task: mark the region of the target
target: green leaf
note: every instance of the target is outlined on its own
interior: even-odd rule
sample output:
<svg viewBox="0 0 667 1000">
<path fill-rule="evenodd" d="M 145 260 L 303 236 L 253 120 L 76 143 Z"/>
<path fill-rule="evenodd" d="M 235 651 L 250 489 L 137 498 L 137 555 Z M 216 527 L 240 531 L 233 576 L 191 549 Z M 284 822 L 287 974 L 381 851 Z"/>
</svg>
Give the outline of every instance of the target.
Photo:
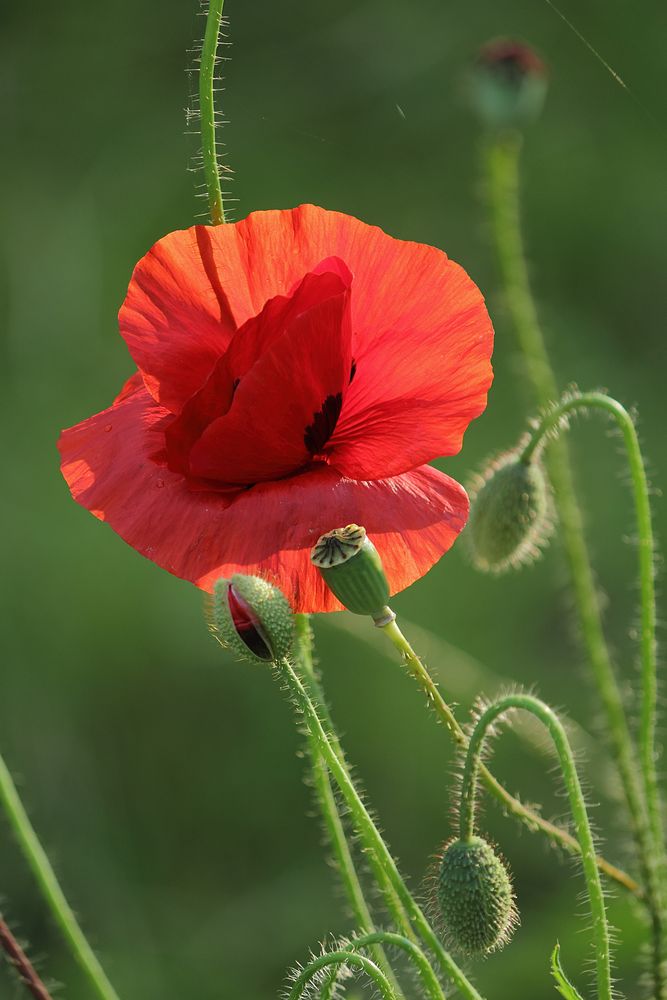
<svg viewBox="0 0 667 1000">
<path fill-rule="evenodd" d="M 558 991 L 565 1000 L 582 1000 L 582 997 L 566 976 L 563 970 L 560 960 L 560 944 L 557 942 L 551 956 L 551 968 L 552 974 L 556 982 Z"/>
</svg>

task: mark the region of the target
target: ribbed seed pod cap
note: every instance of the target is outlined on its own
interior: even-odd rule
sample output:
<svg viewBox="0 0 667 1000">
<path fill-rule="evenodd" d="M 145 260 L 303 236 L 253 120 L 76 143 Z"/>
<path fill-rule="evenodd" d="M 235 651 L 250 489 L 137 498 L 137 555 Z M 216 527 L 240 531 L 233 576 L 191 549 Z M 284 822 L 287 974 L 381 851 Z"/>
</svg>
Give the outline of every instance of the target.
<svg viewBox="0 0 667 1000">
<path fill-rule="evenodd" d="M 537 118 L 541 112 L 546 95 L 548 74 L 545 64 L 532 48 L 525 44 L 511 39 L 500 38 L 487 43 L 479 52 L 471 75 L 470 90 L 473 107 L 485 124 L 493 128 L 519 128 Z"/>
<path fill-rule="evenodd" d="M 473 837 L 468 840 L 455 840 L 446 847 L 440 863 L 437 886 L 438 907 L 443 926 L 444 935 L 450 947 L 470 955 L 486 954 L 506 944 L 518 921 L 510 877 L 503 862 L 488 843 L 480 837 Z"/>
<path fill-rule="evenodd" d="M 525 463 L 514 453 L 509 453 L 491 464 L 471 490 L 471 509 L 466 535 L 473 562 L 479 570 L 498 573 L 534 560 L 551 532 L 549 488 L 543 466 L 537 458 Z"/>
<path fill-rule="evenodd" d="M 242 658 L 264 663 L 277 661 L 288 655 L 294 640 L 294 617 L 288 600 L 279 589 L 261 577 L 236 574 L 230 580 L 221 579 L 216 582 L 209 606 L 209 619 L 212 632 L 220 642 Z"/>
<path fill-rule="evenodd" d="M 379 554 L 367 535 L 364 527 L 354 524 L 330 531 L 321 536 L 311 552 L 311 561 L 318 568 L 328 587 L 346 608 L 355 614 L 369 615 L 376 619 L 383 617 L 390 596 L 388 584 Z"/>
</svg>

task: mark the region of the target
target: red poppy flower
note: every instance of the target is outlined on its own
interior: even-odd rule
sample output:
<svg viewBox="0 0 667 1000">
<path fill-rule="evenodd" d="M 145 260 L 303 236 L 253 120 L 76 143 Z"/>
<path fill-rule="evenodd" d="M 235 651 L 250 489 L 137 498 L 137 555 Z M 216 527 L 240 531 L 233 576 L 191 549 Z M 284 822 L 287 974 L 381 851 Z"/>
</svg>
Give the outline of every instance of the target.
<svg viewBox="0 0 667 1000">
<path fill-rule="evenodd" d="M 423 463 L 458 452 L 468 423 L 483 411 L 491 378 L 492 328 L 480 292 L 463 270 L 434 247 L 399 241 L 351 217 L 307 205 L 292 210 L 257 212 L 239 223 L 177 231 L 160 240 L 136 266 L 119 318 L 120 331 L 138 368 L 111 407 L 61 434 L 62 470 L 74 497 L 142 554 L 173 573 L 210 592 L 216 579 L 239 571 L 266 576 L 282 588 L 297 611 L 330 611 L 339 607 L 308 558 L 310 549 L 321 533 L 353 521 L 365 526 L 382 556 L 393 593 L 404 588 L 424 574 L 451 545 L 467 519 L 468 499 L 459 483 Z"/>
</svg>

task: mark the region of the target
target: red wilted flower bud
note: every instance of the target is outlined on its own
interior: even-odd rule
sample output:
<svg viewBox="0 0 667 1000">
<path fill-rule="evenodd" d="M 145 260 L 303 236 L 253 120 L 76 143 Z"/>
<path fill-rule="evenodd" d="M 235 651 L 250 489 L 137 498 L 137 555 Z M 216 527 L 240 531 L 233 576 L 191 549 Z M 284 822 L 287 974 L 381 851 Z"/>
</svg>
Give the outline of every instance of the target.
<svg viewBox="0 0 667 1000">
<path fill-rule="evenodd" d="M 520 127 L 537 118 L 543 108 L 547 87 L 547 67 L 532 48 L 520 42 L 508 39 L 497 39 L 483 46 L 476 59 L 471 79 L 471 96 L 473 105 L 485 124 L 495 128 L 507 128 Z"/>
</svg>

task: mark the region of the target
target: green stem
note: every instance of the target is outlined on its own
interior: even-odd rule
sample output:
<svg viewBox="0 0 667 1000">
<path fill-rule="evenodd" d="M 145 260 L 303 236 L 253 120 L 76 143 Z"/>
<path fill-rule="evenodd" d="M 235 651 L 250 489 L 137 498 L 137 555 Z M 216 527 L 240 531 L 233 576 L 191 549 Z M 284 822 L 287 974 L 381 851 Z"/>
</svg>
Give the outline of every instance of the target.
<svg viewBox="0 0 667 1000">
<path fill-rule="evenodd" d="M 282 677 L 286 681 L 298 711 L 302 714 L 308 731 L 317 741 L 321 753 L 347 804 L 353 821 L 366 850 L 375 857 L 399 899 L 416 931 L 427 948 L 432 950 L 445 974 L 468 1000 L 481 1000 L 480 995 L 443 947 L 421 909 L 411 895 L 376 825 L 358 794 L 346 766 L 341 762 L 328 737 L 307 692 L 289 661 L 283 660 L 279 665 Z"/>
<path fill-rule="evenodd" d="M 656 601 L 654 575 L 655 548 L 647 477 L 635 424 L 626 409 L 616 400 L 601 392 L 588 392 L 566 396 L 543 416 L 538 426 L 532 430 L 520 456 L 524 462 L 529 462 L 545 443 L 547 436 L 569 413 L 579 410 L 600 409 L 615 420 L 623 437 L 632 484 L 637 531 L 641 610 L 640 647 L 642 693 L 639 748 L 649 818 L 655 851 L 663 851 L 664 837 L 659 785 L 657 776 L 655 739 L 656 735 L 657 688 L 656 633 Z"/>
<path fill-rule="evenodd" d="M 357 928 L 361 933 L 376 934 L 376 929 L 356 869 L 332 787 L 327 766 L 321 755 L 316 739 L 309 735 L 309 744 L 315 792 L 341 877 Z M 322 715 L 326 703 L 314 669 L 312 632 L 308 615 L 298 614 L 296 618 L 297 642 L 297 660 L 302 671 L 305 684 Z M 373 950 L 373 958 L 390 981 L 399 1000 L 403 995 L 380 941 Z M 329 717 L 327 727 L 330 735 L 334 728 Z"/>
<path fill-rule="evenodd" d="M 199 82 L 200 117 L 203 165 L 211 221 L 214 226 L 226 222 L 222 193 L 217 150 L 214 93 L 215 71 L 224 0 L 209 0 L 209 6 L 200 63 Z"/>
<path fill-rule="evenodd" d="M 310 962 L 299 975 L 290 991 L 288 1000 L 300 1000 L 306 986 L 318 973 L 332 966 L 341 965 L 357 966 L 376 984 L 385 1000 L 397 1000 L 396 994 L 387 978 L 376 964 L 364 956 L 349 950 L 341 950 L 322 955 Z"/>
<path fill-rule="evenodd" d="M 446 1000 L 441 986 L 423 950 L 413 941 L 401 935 L 385 931 L 377 932 L 356 937 L 345 946 L 354 951 L 374 945 L 377 942 L 405 951 L 414 964 L 421 979 L 426 994 L 433 1000 Z"/>
<path fill-rule="evenodd" d="M 533 696 L 520 694 L 506 696 L 489 706 L 480 717 L 474 727 L 467 750 L 461 788 L 460 838 L 467 841 L 474 835 L 476 788 L 484 745 L 490 727 L 498 717 L 513 709 L 518 709 L 531 713 L 543 723 L 553 740 L 558 756 L 576 831 L 581 847 L 582 862 L 589 900 L 595 944 L 595 958 L 599 1000 L 612 1000 L 612 984 L 610 964 L 610 940 L 604 899 L 587 810 L 573 755 L 565 730 L 558 717 L 549 706 Z"/>
<path fill-rule="evenodd" d="M 597 590 L 585 536 L 582 514 L 577 500 L 567 440 L 563 437 L 553 443 L 548 455 L 548 466 L 584 644 L 599 696 L 606 716 L 609 738 L 619 771 L 629 811 L 653 925 L 653 975 L 656 1000 L 666 1000 L 667 986 L 663 966 L 664 931 L 654 876 L 650 873 L 654 866 L 648 816 L 635 752 L 623 704 L 623 699 L 615 674 L 604 633 Z M 485 166 L 494 240 L 508 307 L 536 401 L 541 406 L 546 406 L 560 395 L 547 351 L 530 286 L 521 230 L 519 198 L 519 162 L 522 141 L 520 135 L 511 133 L 497 138 L 486 146 Z"/>
<path fill-rule="evenodd" d="M 400 654 L 411 674 L 424 692 L 429 702 L 442 721 L 458 747 L 466 747 L 468 740 L 465 732 L 456 718 L 451 708 L 443 698 L 436 684 L 422 661 L 400 629 L 396 620 L 380 627 Z M 545 819 L 508 792 L 482 763 L 481 775 L 486 787 L 507 812 L 523 823 L 533 832 L 538 830 L 571 854 L 580 853 L 581 848 L 578 840 L 567 831 Z M 599 869 L 634 894 L 641 896 L 641 888 L 629 875 L 598 855 L 596 859 Z"/>
<path fill-rule="evenodd" d="M 4 760 L 0 756 L 0 799 L 24 857 L 36 880 L 51 914 L 67 941 L 76 960 L 86 976 L 95 996 L 103 1000 L 118 1000 L 118 996 L 111 984 L 83 933 L 64 895 L 51 865 L 22 804 L 15 786 Z"/>
<path fill-rule="evenodd" d="M 404 908 L 382 866 L 372 852 L 368 857 L 369 863 L 376 881 L 382 893 L 386 907 L 396 927 L 409 938 L 413 938 L 414 934 L 408 917 Z M 332 747 L 343 767 L 349 772 L 343 750 L 334 725 L 321 687 L 313 670 L 312 676 L 307 681 L 310 695 L 315 704 Z M 297 630 L 301 627 L 297 622 Z"/>
</svg>

